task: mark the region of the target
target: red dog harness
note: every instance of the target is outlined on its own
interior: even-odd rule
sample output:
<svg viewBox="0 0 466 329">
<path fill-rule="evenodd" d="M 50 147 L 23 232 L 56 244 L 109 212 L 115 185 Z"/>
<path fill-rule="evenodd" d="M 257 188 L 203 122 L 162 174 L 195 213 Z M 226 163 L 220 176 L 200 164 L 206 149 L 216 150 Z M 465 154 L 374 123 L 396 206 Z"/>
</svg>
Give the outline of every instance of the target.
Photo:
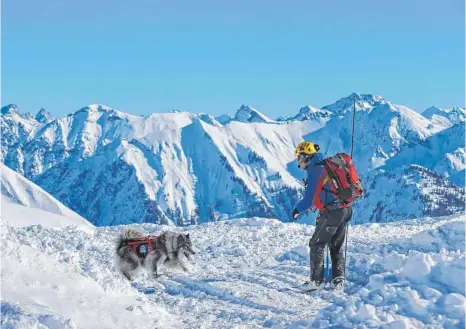
<svg viewBox="0 0 466 329">
<path fill-rule="evenodd" d="M 123 245 L 131 248 L 133 252 L 137 254 L 140 258 L 144 258 L 152 251 L 156 250 L 160 250 L 160 248 L 158 248 L 158 237 L 156 236 L 149 236 L 144 238 L 127 240 Z"/>
</svg>

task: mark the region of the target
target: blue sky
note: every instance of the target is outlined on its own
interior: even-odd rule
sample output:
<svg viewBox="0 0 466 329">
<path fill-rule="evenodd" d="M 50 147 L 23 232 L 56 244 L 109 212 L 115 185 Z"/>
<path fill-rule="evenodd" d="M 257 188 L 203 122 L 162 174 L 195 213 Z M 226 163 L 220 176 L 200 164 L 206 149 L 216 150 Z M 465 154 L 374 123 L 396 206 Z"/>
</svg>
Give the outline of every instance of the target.
<svg viewBox="0 0 466 329">
<path fill-rule="evenodd" d="M 133 114 L 145 114 L 176 109 L 215 114 L 232 113 L 243 104 L 251 105 L 272 117 L 294 114 L 304 105 L 325 106 L 353 92 L 378 94 L 393 102 L 421 111 L 432 105 L 443 107 L 464 106 L 465 70 L 464 0 L 435 1 L 427 0 L 279 1 L 237 1 L 73 0 L 3 0 L 2 20 L 2 105 L 16 103 L 25 111 L 36 113 L 42 106 L 55 115 L 65 115 L 88 104 L 101 103 Z"/>
</svg>

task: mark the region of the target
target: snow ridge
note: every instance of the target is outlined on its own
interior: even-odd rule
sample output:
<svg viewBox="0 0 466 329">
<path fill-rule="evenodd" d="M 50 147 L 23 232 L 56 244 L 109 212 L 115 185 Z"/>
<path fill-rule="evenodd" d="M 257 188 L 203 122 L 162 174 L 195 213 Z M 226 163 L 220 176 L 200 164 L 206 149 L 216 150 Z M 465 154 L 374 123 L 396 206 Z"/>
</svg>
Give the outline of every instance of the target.
<svg viewBox="0 0 466 329">
<path fill-rule="evenodd" d="M 466 109 L 459 107 L 455 107 L 444 109 L 434 106 L 427 109 L 422 113 L 425 117 L 434 121 L 441 122 L 447 125 L 451 126 L 457 124 L 466 122 Z"/>
<path fill-rule="evenodd" d="M 0 163 L 1 183 L 1 200 L 2 218 L 11 225 L 17 227 L 34 224 L 42 224 L 50 226 L 59 226 L 65 223 L 69 225 L 77 225 L 86 228 L 94 227 L 86 220 L 76 213 L 69 209 L 35 184 L 29 181 L 21 175 Z"/>
<path fill-rule="evenodd" d="M 443 176 L 441 188 L 457 190 L 447 180 L 464 187 L 464 145 L 459 137 L 462 128 L 433 121 L 404 106 L 393 104 L 379 96 L 353 94 L 319 110 L 311 106 L 303 107 L 296 116 L 275 122 L 251 107 L 242 106 L 234 118 L 212 116 L 179 111 L 141 116 L 132 115 L 98 104 L 89 105 L 63 118 L 53 118 L 43 121 L 21 114 L 15 105 L 3 109 L 0 119 L 2 134 L 1 157 L 5 164 L 39 185 L 71 209 L 97 225 L 113 225 L 145 222 L 182 225 L 248 216 L 277 217 L 284 221 L 290 220 L 290 213 L 303 191 L 300 182 L 304 174 L 297 169 L 293 149 L 303 140 L 310 140 L 321 145 L 324 156 L 343 151 L 349 152 L 351 140 L 352 107 L 355 96 L 357 107 L 354 158 L 363 180 L 375 180 L 377 175 L 385 176 L 391 170 L 399 181 L 403 180 L 403 169 L 413 164 L 424 167 Z M 412 201 L 405 210 L 390 207 L 393 216 L 382 210 L 373 197 L 361 200 L 359 207 L 366 209 L 379 209 L 383 219 L 366 212 L 360 222 L 408 218 L 406 214 L 421 216 L 428 200 L 414 197 L 421 194 L 424 178 L 416 175 L 407 195 L 399 185 L 394 190 L 383 185 L 377 188 L 399 194 Z M 446 198 L 435 198 L 439 209 L 450 209 Z M 309 212 L 302 221 L 313 222 L 315 215 Z"/>
<path fill-rule="evenodd" d="M 233 120 L 241 122 L 245 122 L 249 123 L 253 122 L 264 123 L 270 123 L 274 122 L 274 121 L 266 116 L 262 113 L 255 109 L 251 107 L 246 105 L 242 105 L 238 111 L 236 113 L 233 119 Z"/>
</svg>

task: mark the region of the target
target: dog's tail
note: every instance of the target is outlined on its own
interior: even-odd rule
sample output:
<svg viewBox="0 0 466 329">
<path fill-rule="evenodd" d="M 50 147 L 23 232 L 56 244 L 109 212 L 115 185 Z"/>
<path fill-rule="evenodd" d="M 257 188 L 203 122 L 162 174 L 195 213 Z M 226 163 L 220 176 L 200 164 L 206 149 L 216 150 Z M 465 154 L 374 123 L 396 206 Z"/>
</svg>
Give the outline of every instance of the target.
<svg viewBox="0 0 466 329">
<path fill-rule="evenodd" d="M 134 227 L 127 227 L 122 231 L 116 239 L 116 246 L 117 250 L 128 240 L 140 238 L 142 238 L 145 236 L 143 232 L 138 228 Z"/>
</svg>

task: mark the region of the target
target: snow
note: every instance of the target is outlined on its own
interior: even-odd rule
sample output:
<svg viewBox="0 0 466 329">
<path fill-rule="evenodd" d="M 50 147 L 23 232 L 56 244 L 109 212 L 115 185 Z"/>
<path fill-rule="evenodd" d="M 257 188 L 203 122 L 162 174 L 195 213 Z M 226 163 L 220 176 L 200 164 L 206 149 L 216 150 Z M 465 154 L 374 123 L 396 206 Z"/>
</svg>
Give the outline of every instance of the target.
<svg viewBox="0 0 466 329">
<path fill-rule="evenodd" d="M 447 127 L 466 121 L 466 109 L 459 107 L 455 107 L 444 109 L 434 106 L 432 106 L 425 110 L 422 115 L 431 120 L 437 122 L 441 122 Z"/>
<path fill-rule="evenodd" d="M 323 123 L 322 125 L 332 117 L 334 113 L 314 107 L 310 105 L 308 105 L 302 108 L 301 108 L 298 114 L 292 117 L 281 117 L 276 120 L 279 121 L 287 121 L 285 122 L 294 121 L 300 121 L 311 120 Z"/>
<path fill-rule="evenodd" d="M 274 121 L 256 109 L 246 105 L 242 105 L 241 107 L 236 113 L 233 119 L 233 120 L 241 122 L 247 122 L 252 123 L 250 122 L 269 123 L 273 123 Z"/>
<path fill-rule="evenodd" d="M 4 165 L 0 163 L 1 184 L 2 198 L 1 196 L 2 216 L 13 225 L 20 225 L 19 221 L 25 216 L 14 217 L 16 212 L 34 214 L 38 222 L 43 223 L 45 217 L 53 217 L 53 221 L 59 223 L 63 221 L 71 220 L 85 226 L 92 227 L 92 225 L 79 215 L 69 209 L 55 199 L 55 198 L 38 186 Z M 35 212 L 32 210 L 42 210 L 43 212 L 39 211 Z"/>
<path fill-rule="evenodd" d="M 415 164 L 420 165 L 435 171 L 444 176 L 448 177 L 456 174 L 462 171 L 466 168 L 465 143 L 465 127 L 464 123 L 460 123 L 447 128 L 428 138 L 421 143 L 412 147 L 406 149 L 390 159 L 386 161 L 387 168 L 396 168 L 406 163 Z M 458 175 L 458 178 L 450 179 L 459 186 L 464 186 L 464 175 Z"/>
<path fill-rule="evenodd" d="M 93 263 L 97 260 L 88 254 L 88 262 L 80 265 L 74 262 L 84 259 L 76 258 L 75 252 L 86 243 L 86 239 L 92 241 L 94 235 L 80 231 L 74 231 L 69 227 L 47 229 L 43 226 L 30 226 L 23 229 L 24 238 L 16 236 L 19 232 L 3 223 L 2 228 L 2 300 L 1 310 L 2 314 L 2 328 L 48 328 L 53 329 L 64 328 L 68 329 L 87 328 L 149 328 L 160 327 L 169 328 L 177 325 L 176 321 L 171 321 L 171 316 L 161 307 L 152 304 L 149 310 L 144 297 L 129 287 L 105 287 L 95 279 L 96 277 L 110 273 L 97 272 Z M 73 251 L 65 243 L 72 244 L 78 242 Z M 38 241 L 42 245 L 36 245 L 36 241 L 25 241 L 24 237 Z M 79 266 L 87 269 L 86 274 L 80 273 Z M 47 234 L 42 234 L 41 230 L 46 230 Z M 64 243 L 59 238 L 69 240 Z M 78 240 L 72 236 L 79 236 Z M 105 271 L 102 267 L 98 271 Z"/>
<path fill-rule="evenodd" d="M 465 196 L 465 190 L 453 184 L 437 173 L 416 165 L 391 167 L 374 171 L 363 177 L 363 185 L 366 192 L 354 207 L 359 215 L 354 219 L 358 224 L 366 222 L 384 222 L 424 217 L 454 214 L 464 211 Z"/>
<path fill-rule="evenodd" d="M 43 124 L 46 124 L 50 122 L 54 119 L 52 115 L 44 109 L 43 108 L 36 114 L 35 119 L 35 120 Z"/>
<path fill-rule="evenodd" d="M 383 224 L 350 225 L 348 241 L 348 282 L 343 292 L 322 289 L 314 294 L 297 293 L 292 287 L 307 279 L 309 272 L 307 243 L 314 230 L 313 225 L 283 223 L 273 219 L 249 218 L 190 226 L 184 229 L 151 224 L 138 225 L 146 234 L 156 234 L 166 230 L 189 232 L 198 254 L 188 273 L 162 267 L 162 276 L 154 281 L 145 270 L 130 283 L 114 269 L 114 240 L 124 226 L 100 227 L 92 231 L 82 230 L 75 226 L 48 226 L 33 224 L 23 227 L 14 227 L 4 220 L 1 225 L 2 251 L 2 327 L 9 328 L 260 328 L 324 328 L 332 326 L 338 328 L 459 328 L 464 327 L 465 290 L 464 283 L 465 268 L 464 215 L 431 219 L 427 218 Z"/>
<path fill-rule="evenodd" d="M 364 94 L 353 93 L 346 97 L 342 98 L 336 102 L 332 104 L 322 107 L 322 109 L 340 115 L 344 114 L 345 112 L 349 112 L 353 111 L 354 101 L 356 101 L 356 111 L 363 111 L 369 109 L 388 103 L 387 101 L 380 96 L 376 95 Z"/>
<path fill-rule="evenodd" d="M 234 117 L 180 112 L 153 114 L 147 117 L 131 115 L 99 104 L 90 105 L 64 118 L 52 118 L 42 110 L 35 119 L 12 105 L 2 108 L 2 161 L 18 172 L 1 165 L 2 200 L 0 233 L 2 241 L 2 328 L 289 328 L 461 328 L 465 326 L 465 217 L 457 213 L 464 211 L 464 190 L 453 183 L 464 186 L 465 158 L 464 135 L 464 109 L 435 110 L 431 118 L 422 116 L 406 107 L 390 103 L 379 96 L 353 94 L 321 109 L 306 106 L 295 117 L 274 121 L 251 107 L 243 106 Z M 357 110 L 354 158 L 366 189 L 365 195 L 356 205 L 348 239 L 347 283 L 343 292 L 323 289 L 313 294 L 299 294 L 292 288 L 309 277 L 309 239 L 314 231 L 312 213 L 300 218 L 300 224 L 288 223 L 289 215 L 302 191 L 294 157 L 294 147 L 304 139 L 320 143 L 325 154 L 349 150 L 352 108 L 355 97 Z M 190 233 L 198 256 L 188 273 L 162 267 L 163 276 L 154 281 L 145 270 L 131 284 L 116 271 L 114 262 L 115 238 L 125 225 L 135 223 L 149 235 L 168 230 Z M 78 211 L 98 225 L 116 225 L 97 228 L 72 210 Z M 33 179 L 51 194 L 17 173 Z M 429 217 L 455 213 L 449 217 Z"/>
<path fill-rule="evenodd" d="M 38 209 L 29 208 L 9 202 L 6 198 L 2 198 L 1 203 L 1 208 L 0 210 L 2 219 L 13 227 L 23 227 L 33 225 L 41 225 L 49 227 L 75 226 L 81 229 L 93 232 L 94 226 L 90 223 L 87 220 L 59 215 L 53 213 Z"/>
<path fill-rule="evenodd" d="M 98 226 L 148 222 L 162 224 L 171 223 L 182 226 L 203 222 L 255 216 L 290 220 L 290 214 L 304 191 L 300 183 L 305 173 L 296 166 L 294 149 L 303 139 L 319 143 L 326 157 L 341 151 L 349 153 L 351 145 L 352 107 L 356 97 L 356 125 L 353 157 L 368 195 L 359 202 L 362 215 L 358 222 L 386 221 L 447 214 L 464 210 L 460 189 L 450 184 L 464 186 L 465 159 L 464 126 L 446 125 L 427 118 L 404 106 L 393 104 L 379 96 L 353 94 L 321 109 L 310 106 L 303 107 L 295 117 L 274 121 L 250 106 L 242 106 L 235 117 L 223 116 L 215 118 L 204 113 L 175 112 L 151 114 L 147 117 L 132 115 L 98 104 L 89 105 L 64 118 L 54 118 L 49 122 L 22 115 L 16 106 L 4 107 L 0 120 L 2 131 L 1 161 L 43 188 L 68 207 Z M 404 170 L 414 164 L 434 171 L 427 180 L 423 175 L 412 174 L 406 179 Z M 379 204 L 379 193 L 395 199 L 403 206 Z M 309 213 L 305 221 L 312 224 L 315 216 Z M 432 178 L 437 173 L 442 179 Z M 376 182 L 389 181 L 387 185 Z M 406 181 L 408 186 L 399 183 Z"/>
<path fill-rule="evenodd" d="M 435 263 L 432 258 L 429 254 L 418 253 L 414 251 L 411 254 L 412 256 L 406 263 L 400 272 L 405 277 L 414 281 L 418 280 L 422 280 L 430 274 L 431 269 Z"/>
</svg>

